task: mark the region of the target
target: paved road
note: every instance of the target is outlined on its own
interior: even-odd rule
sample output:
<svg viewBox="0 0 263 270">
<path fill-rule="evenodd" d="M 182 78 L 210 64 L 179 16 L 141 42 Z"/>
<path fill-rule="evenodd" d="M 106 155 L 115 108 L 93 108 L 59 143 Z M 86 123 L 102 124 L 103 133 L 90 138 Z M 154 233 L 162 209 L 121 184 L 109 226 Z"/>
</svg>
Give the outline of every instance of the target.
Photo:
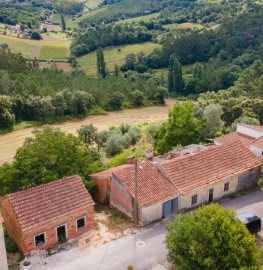
<svg viewBox="0 0 263 270">
<path fill-rule="evenodd" d="M 165 237 L 166 232 L 165 225 L 160 223 L 146 229 L 134 236 L 128 236 L 115 241 L 113 241 L 91 251 L 80 251 L 77 249 L 62 252 L 47 258 L 45 266 L 36 266 L 32 269 L 41 270 L 72 270 L 76 269 L 81 270 L 126 270 L 128 265 L 133 265 L 135 270 L 141 270 L 150 269 L 156 265 L 165 261 L 167 253 L 167 251 L 163 242 Z M 238 213 L 249 211 L 254 213 L 263 219 L 263 192 L 260 190 L 222 203 L 222 206 L 226 208 L 235 208 Z M 141 241 L 144 246 L 138 247 Z"/>
</svg>

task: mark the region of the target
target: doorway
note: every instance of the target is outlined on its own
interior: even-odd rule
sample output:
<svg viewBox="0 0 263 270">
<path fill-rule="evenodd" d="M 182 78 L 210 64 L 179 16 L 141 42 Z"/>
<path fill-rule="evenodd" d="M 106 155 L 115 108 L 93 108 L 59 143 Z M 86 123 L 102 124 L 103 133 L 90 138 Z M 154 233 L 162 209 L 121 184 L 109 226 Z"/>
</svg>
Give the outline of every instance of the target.
<svg viewBox="0 0 263 270">
<path fill-rule="evenodd" d="M 63 225 L 56 228 L 57 241 L 58 243 L 62 243 L 66 242 L 67 239 L 66 226 L 67 225 Z"/>
<path fill-rule="evenodd" d="M 214 189 L 210 189 L 209 192 L 209 200 L 207 201 L 212 202 L 213 200 L 213 195 Z"/>
</svg>

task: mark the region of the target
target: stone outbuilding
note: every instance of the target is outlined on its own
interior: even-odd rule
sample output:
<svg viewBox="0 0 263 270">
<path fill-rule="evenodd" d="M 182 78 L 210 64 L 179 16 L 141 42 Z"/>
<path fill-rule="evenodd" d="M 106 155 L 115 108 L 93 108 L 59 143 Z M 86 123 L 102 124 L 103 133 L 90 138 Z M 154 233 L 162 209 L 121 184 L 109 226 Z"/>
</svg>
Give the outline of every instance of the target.
<svg viewBox="0 0 263 270">
<path fill-rule="evenodd" d="M 137 178 L 137 211 L 138 223 L 143 226 L 158 220 L 162 219 L 165 215 L 166 206 L 170 207 L 170 212 L 174 214 L 178 213 L 178 197 L 180 193 L 174 184 L 166 178 L 158 167 L 150 161 L 140 163 L 137 167 L 137 177 L 135 177 L 136 164 L 128 168 L 113 173 L 111 185 L 110 200 L 111 205 L 112 205 L 132 218 L 134 217 L 135 213 L 135 182 Z"/>
<path fill-rule="evenodd" d="M 4 197 L 1 204 L 3 217 L 5 221 L 6 228 L 9 235 L 17 244 L 19 248 L 24 254 L 28 254 L 34 250 L 41 249 L 46 249 L 63 242 L 77 237 L 92 230 L 94 226 L 94 203 L 84 184 L 79 176 L 70 176 L 59 180 L 8 195 Z"/>
</svg>

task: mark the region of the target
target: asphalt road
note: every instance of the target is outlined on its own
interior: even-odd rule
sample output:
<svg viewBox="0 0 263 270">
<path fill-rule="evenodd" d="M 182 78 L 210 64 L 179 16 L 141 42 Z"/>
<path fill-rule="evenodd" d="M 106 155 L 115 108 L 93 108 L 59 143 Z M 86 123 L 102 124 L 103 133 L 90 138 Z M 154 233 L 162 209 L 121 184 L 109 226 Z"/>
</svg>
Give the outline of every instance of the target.
<svg viewBox="0 0 263 270">
<path fill-rule="evenodd" d="M 164 223 L 159 223 L 150 227 L 135 235 L 124 237 L 115 241 L 110 242 L 102 246 L 91 251 L 80 251 L 77 249 L 62 252 L 47 258 L 45 261 L 46 264 L 42 266 L 36 266 L 32 269 L 43 270 L 72 270 L 76 269 L 81 270 L 126 270 L 128 265 L 133 265 L 135 270 L 143 270 L 150 269 L 159 263 L 165 262 L 166 260 L 167 251 L 163 242 L 165 238 L 166 231 Z M 263 192 L 260 190 L 225 202 L 220 205 L 226 208 L 232 208 L 236 209 L 237 213 L 252 212 L 259 216 L 263 221 Z M 259 236 L 263 236 L 262 231 Z"/>
</svg>

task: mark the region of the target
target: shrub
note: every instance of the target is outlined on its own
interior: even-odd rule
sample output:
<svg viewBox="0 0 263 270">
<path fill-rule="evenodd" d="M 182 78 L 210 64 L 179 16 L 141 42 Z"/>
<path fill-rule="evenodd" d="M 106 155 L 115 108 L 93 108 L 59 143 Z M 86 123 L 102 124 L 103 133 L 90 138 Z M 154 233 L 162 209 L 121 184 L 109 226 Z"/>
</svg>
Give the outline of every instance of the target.
<svg viewBox="0 0 263 270">
<path fill-rule="evenodd" d="M 141 132 L 140 128 L 136 127 L 133 127 L 129 129 L 128 134 L 130 138 L 130 142 L 133 146 L 134 145 L 138 142 L 141 137 Z"/>
<path fill-rule="evenodd" d="M 36 32 L 32 32 L 31 37 L 31 39 L 37 40 L 41 40 L 42 38 L 40 34 L 41 33 L 34 31 Z"/>
<path fill-rule="evenodd" d="M 19 249 L 16 243 L 8 236 L 5 237 L 5 241 L 6 251 L 9 253 L 15 253 L 19 252 Z"/>
<path fill-rule="evenodd" d="M 105 148 L 104 149 L 108 157 L 109 156 L 113 156 L 122 152 L 124 148 L 123 143 L 123 136 L 120 134 L 116 133 L 112 135 L 111 135 L 105 144 Z"/>
</svg>

